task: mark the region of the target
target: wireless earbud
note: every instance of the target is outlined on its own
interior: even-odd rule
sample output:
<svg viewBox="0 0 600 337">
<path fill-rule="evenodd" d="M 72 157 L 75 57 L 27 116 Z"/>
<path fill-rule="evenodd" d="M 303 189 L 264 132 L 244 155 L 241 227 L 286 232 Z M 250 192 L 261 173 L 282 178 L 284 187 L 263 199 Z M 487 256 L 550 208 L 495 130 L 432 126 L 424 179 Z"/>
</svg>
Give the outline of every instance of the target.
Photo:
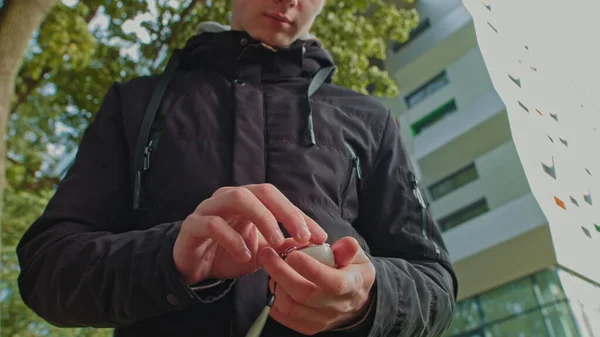
<svg viewBox="0 0 600 337">
<path fill-rule="evenodd" d="M 282 258 L 286 259 L 289 254 L 294 251 L 300 251 L 312 257 L 322 263 L 332 268 L 336 268 L 335 258 L 332 250 L 329 244 L 324 243 L 319 245 L 311 245 L 304 247 L 297 248 L 293 247 L 288 248 L 282 255 Z"/>
<path fill-rule="evenodd" d="M 333 251 L 328 243 L 317 245 L 313 245 L 313 244 L 302 247 L 298 247 L 292 246 L 285 250 L 284 253 L 280 254 L 281 258 L 285 260 L 289 254 L 295 251 L 301 251 L 322 263 L 333 268 L 337 268 Z M 267 321 L 270 311 L 275 299 L 275 295 L 271 294 L 267 304 L 261 313 L 254 322 L 245 337 L 259 337 Z"/>
</svg>

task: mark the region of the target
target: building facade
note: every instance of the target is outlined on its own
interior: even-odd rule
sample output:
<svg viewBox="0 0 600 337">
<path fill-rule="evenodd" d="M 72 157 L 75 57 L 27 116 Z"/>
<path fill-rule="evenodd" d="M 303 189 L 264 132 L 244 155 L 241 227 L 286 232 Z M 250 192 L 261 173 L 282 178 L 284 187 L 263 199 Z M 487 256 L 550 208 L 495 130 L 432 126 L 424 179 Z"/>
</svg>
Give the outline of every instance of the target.
<svg viewBox="0 0 600 337">
<path fill-rule="evenodd" d="M 405 145 L 409 151 L 432 213 L 444 235 L 459 278 L 459 301 L 453 325 L 445 336 L 466 337 L 559 337 L 600 336 L 600 280 L 590 279 L 588 274 L 560 265 L 547 220 L 531 191 L 512 138 L 510 125 L 505 106 L 493 86 L 477 43 L 472 18 L 460 0 L 421 0 L 416 4 L 422 20 L 407 43 L 392 45 L 384 66 L 400 87 L 399 96 L 381 101 L 397 114 L 403 133 Z M 596 268 L 600 268 L 597 258 L 588 257 L 591 265 L 596 259 Z"/>
</svg>

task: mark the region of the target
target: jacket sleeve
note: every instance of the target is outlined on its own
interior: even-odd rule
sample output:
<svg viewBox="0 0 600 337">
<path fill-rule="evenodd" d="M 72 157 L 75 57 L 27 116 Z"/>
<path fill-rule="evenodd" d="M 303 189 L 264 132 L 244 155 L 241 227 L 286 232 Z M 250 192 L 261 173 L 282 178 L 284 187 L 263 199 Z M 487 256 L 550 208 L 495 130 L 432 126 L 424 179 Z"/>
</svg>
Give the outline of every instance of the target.
<svg viewBox="0 0 600 337">
<path fill-rule="evenodd" d="M 383 128 L 381 140 L 368 177 L 365 177 L 359 196 L 360 207 L 358 219 L 355 224 L 356 229 L 364 238 L 370 248 L 370 256 L 376 268 L 375 305 L 369 321 L 369 337 L 398 336 L 396 337 L 429 336 L 440 336 L 450 326 L 455 306 L 457 287 L 456 277 L 440 232 L 429 212 L 416 182 L 410 161 L 402 142 L 399 128 L 389 111 L 387 120 Z"/>
<path fill-rule="evenodd" d="M 128 148 L 124 132 L 118 84 L 114 84 L 109 90 L 95 119 L 85 131 L 74 163 L 41 216 L 28 229 L 17 246 L 17 252 L 21 269 L 18 281 L 21 297 L 34 312 L 51 324 L 62 327 L 90 326 L 95 327 L 118 327 L 184 308 L 193 303 L 208 304 L 221 298 L 231 287 L 233 280 L 204 292 L 200 297 L 184 284 L 173 262 L 172 253 L 174 242 L 180 230 L 181 222 L 160 224 L 147 230 L 131 230 L 133 220 L 131 182 Z"/>
</svg>

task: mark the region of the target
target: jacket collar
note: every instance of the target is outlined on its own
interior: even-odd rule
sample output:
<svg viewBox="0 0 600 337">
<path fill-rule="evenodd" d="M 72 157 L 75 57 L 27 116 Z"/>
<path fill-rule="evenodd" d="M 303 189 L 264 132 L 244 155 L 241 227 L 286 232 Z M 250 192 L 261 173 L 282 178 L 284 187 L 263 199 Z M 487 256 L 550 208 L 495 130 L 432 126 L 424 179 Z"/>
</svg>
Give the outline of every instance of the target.
<svg viewBox="0 0 600 337">
<path fill-rule="evenodd" d="M 320 68 L 334 66 L 333 58 L 317 39 L 300 39 L 296 41 L 288 48 L 278 49 L 272 48 L 253 38 L 247 32 L 227 30 L 229 31 L 211 32 L 207 31 L 194 36 L 186 44 L 184 48 L 175 51 L 181 59 L 181 66 L 186 69 L 201 67 L 207 67 L 220 72 L 231 78 L 238 76 L 247 66 L 260 66 L 262 79 L 270 79 L 274 80 L 293 77 L 312 77 Z"/>
</svg>

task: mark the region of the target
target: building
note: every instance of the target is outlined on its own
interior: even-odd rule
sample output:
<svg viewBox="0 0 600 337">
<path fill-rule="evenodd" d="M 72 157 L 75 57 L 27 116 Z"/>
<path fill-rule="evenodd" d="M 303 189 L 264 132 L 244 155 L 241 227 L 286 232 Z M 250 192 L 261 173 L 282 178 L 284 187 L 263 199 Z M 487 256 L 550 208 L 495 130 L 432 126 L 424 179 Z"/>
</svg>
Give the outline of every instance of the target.
<svg viewBox="0 0 600 337">
<path fill-rule="evenodd" d="M 477 43 L 472 17 L 460 0 L 420 0 L 416 5 L 421 15 L 421 23 L 413 32 L 410 42 L 391 46 L 385 66 L 400 88 L 399 96 L 381 101 L 397 114 L 402 128 L 404 141 L 415 166 L 432 213 L 443 233 L 459 277 L 459 301 L 452 327 L 445 336 L 466 337 L 495 337 L 499 336 L 550 337 L 600 336 L 600 279 L 592 280 L 584 268 L 561 265 L 547 219 L 532 194 L 513 141 L 507 113 L 503 103 L 493 86 Z M 582 256 L 589 268 L 600 268 L 596 258 Z"/>
</svg>

